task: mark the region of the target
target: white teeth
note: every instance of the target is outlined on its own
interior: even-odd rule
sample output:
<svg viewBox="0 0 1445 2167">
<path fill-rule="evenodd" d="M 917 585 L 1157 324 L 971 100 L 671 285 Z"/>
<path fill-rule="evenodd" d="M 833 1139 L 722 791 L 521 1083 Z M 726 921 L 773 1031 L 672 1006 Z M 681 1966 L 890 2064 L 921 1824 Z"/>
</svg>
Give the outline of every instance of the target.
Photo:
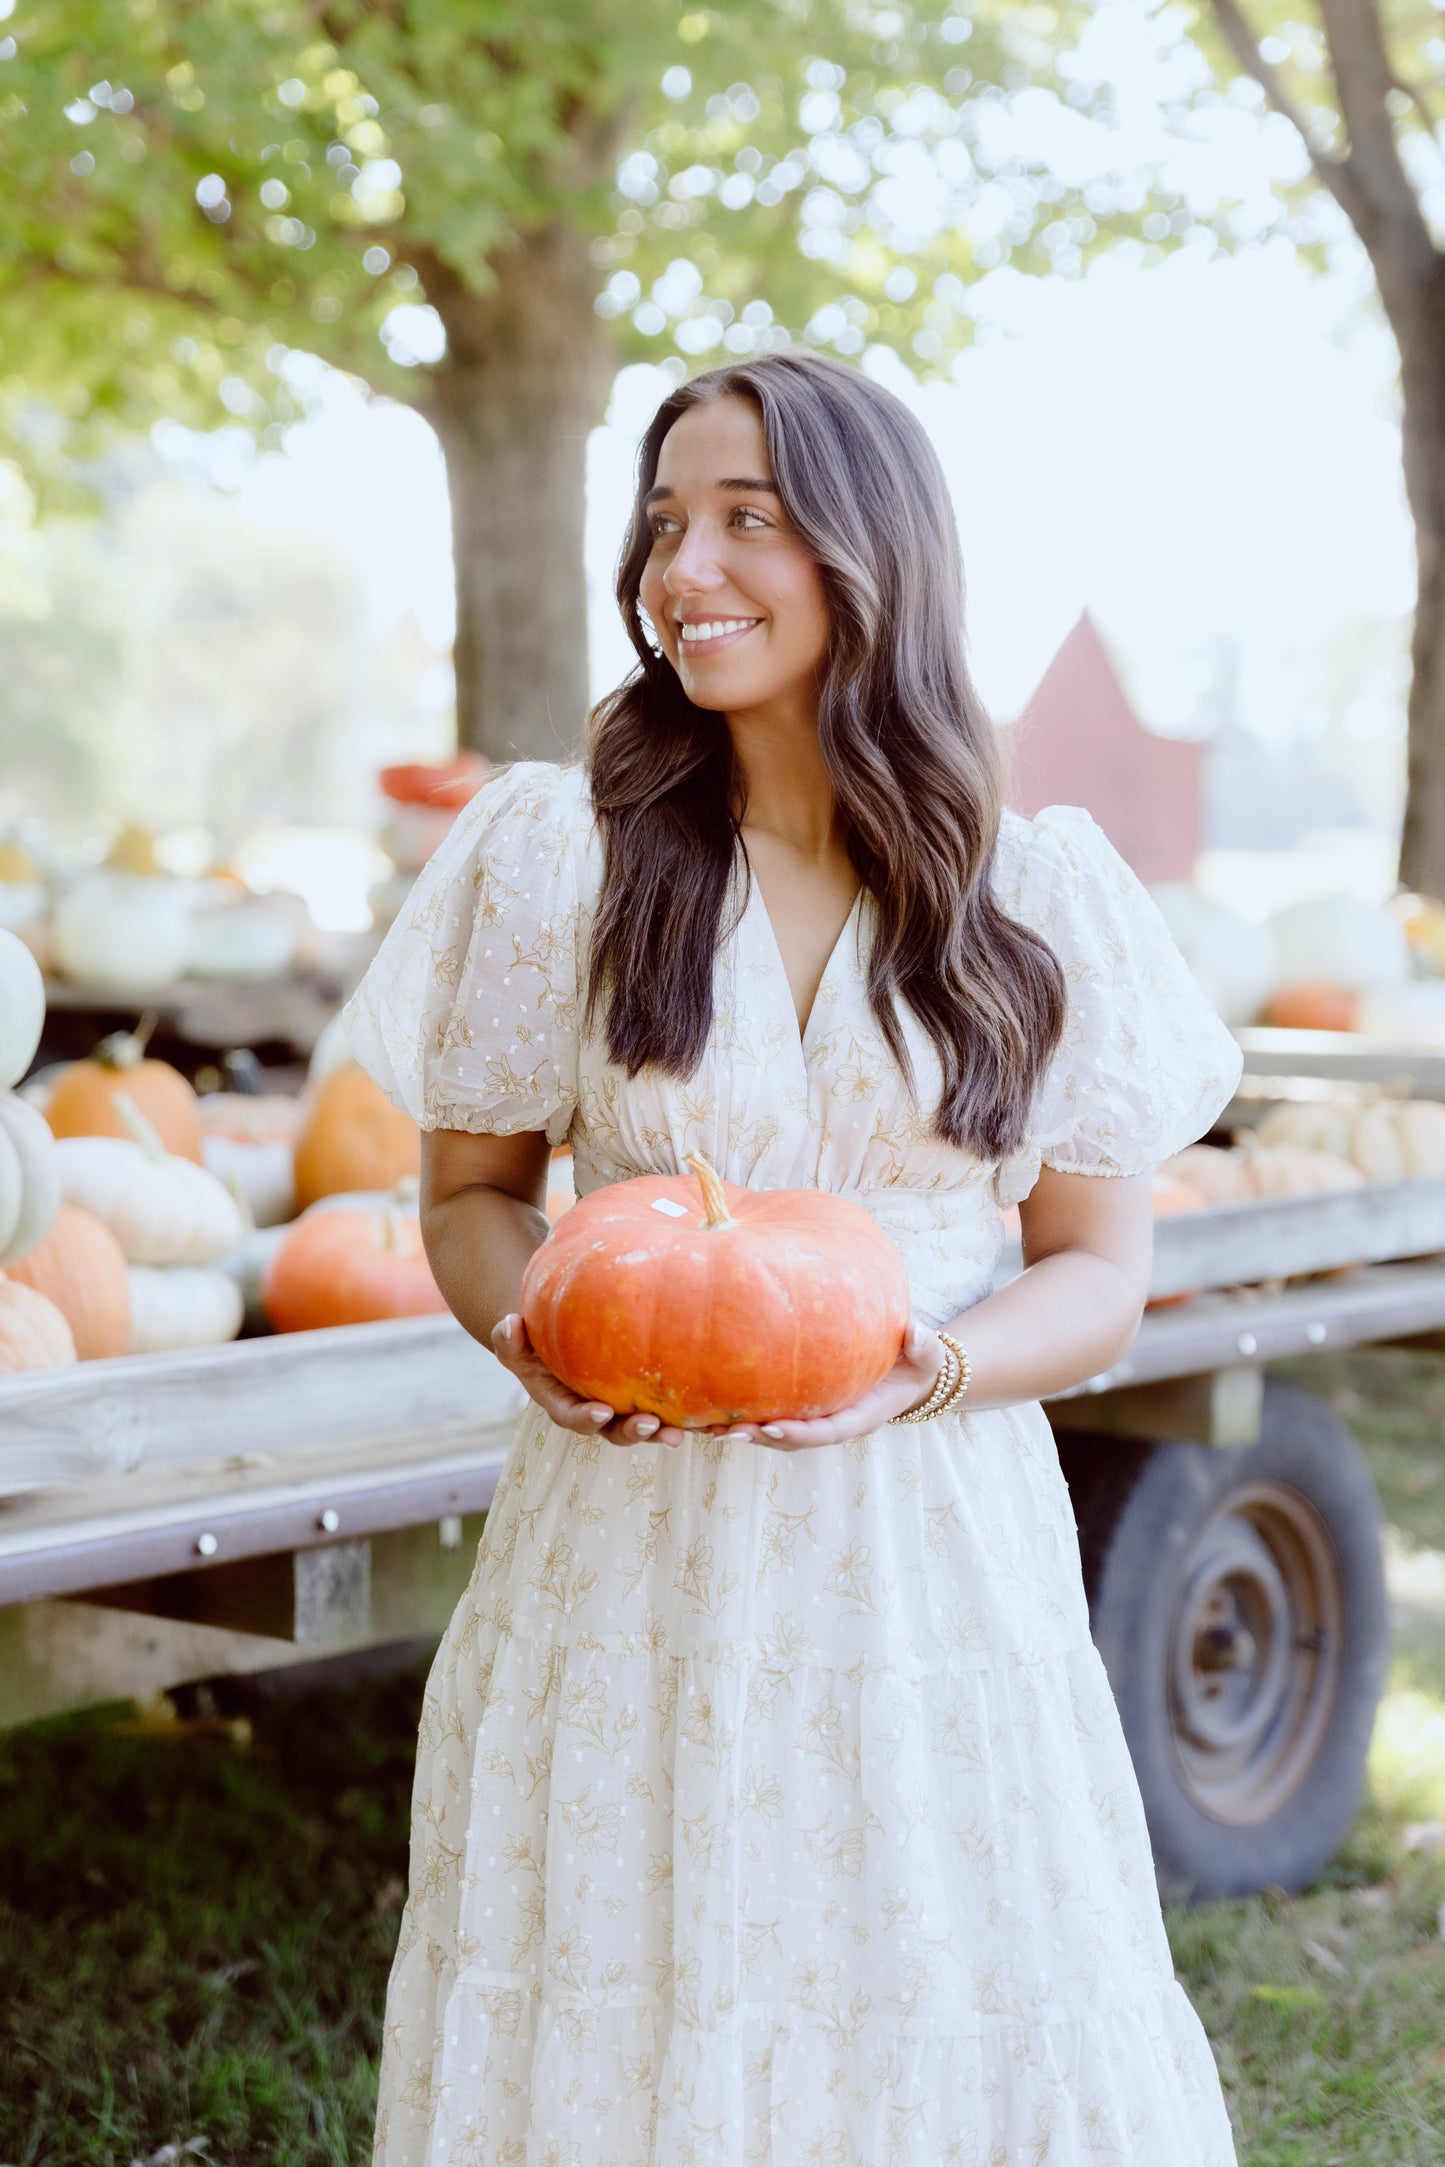
<svg viewBox="0 0 1445 2167">
<path fill-rule="evenodd" d="M 683 643 L 692 643 L 720 637 L 734 630 L 748 628 L 760 621 L 752 619 L 721 620 L 695 625 L 681 625 L 680 630 Z"/>
</svg>

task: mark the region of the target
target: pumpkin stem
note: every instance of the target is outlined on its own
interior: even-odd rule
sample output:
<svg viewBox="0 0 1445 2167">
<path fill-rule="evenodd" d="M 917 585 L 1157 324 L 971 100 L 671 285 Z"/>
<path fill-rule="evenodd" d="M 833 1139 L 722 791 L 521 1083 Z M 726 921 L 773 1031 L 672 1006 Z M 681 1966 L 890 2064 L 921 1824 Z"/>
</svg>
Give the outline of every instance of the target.
<svg viewBox="0 0 1445 2167">
<path fill-rule="evenodd" d="M 138 1066 L 144 1057 L 149 1040 L 158 1022 L 158 1011 L 147 1011 L 139 1019 L 133 1031 L 121 1031 L 110 1034 L 96 1046 L 93 1058 L 100 1066 L 113 1071 L 125 1071 Z"/>
<path fill-rule="evenodd" d="M 376 1247 L 403 1260 L 408 1260 L 415 1255 L 419 1246 L 419 1230 L 409 1212 L 395 1200 L 389 1200 L 382 1208 L 379 1225 L 376 1231 Z"/>
<path fill-rule="evenodd" d="M 115 1092 L 112 1098 L 112 1104 L 133 1137 L 150 1159 L 159 1163 L 169 1156 L 157 1131 L 126 1092 Z"/>
<path fill-rule="evenodd" d="M 718 1228 L 736 1224 L 728 1210 L 722 1181 L 709 1160 L 702 1153 L 688 1154 L 686 1163 L 695 1173 L 701 1186 L 706 1216 L 704 1224 L 708 1228 Z"/>
</svg>

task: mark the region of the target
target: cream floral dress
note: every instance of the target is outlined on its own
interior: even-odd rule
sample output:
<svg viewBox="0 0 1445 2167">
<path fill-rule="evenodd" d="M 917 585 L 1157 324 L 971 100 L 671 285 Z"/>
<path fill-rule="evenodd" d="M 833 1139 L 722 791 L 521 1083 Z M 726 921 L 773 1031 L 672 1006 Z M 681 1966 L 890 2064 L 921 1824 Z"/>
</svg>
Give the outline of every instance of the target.
<svg viewBox="0 0 1445 2167">
<path fill-rule="evenodd" d="M 675 1450 L 578 1438 L 529 1409 L 512 1444 L 468 1588 L 435 1660 L 425 1699 L 415 1783 L 411 1883 L 387 2003 L 375 2162 L 395 2167 L 1232 2167 L 1235 2152 L 1209 2045 L 1170 1965 L 1139 1796 L 1087 1615 L 1070 1504 L 1045 1416 L 1033 1403 L 882 1430 L 843 1446 L 787 1453 L 699 1436 Z M 929 1041 L 906 1015 L 919 1112 L 868 1010 L 862 964 L 872 905 L 861 898 L 835 948 L 802 1039 L 765 905 L 738 869 L 731 926 L 717 958 L 713 1038 L 693 1078 L 625 1077 L 582 1021 L 579 982 L 601 862 L 583 775 L 521 763 L 481 791 L 423 874 L 346 1013 L 356 1056 L 423 1126 L 570 1140 L 579 1189 L 680 1167 L 700 1147 L 730 1179 L 762 1187 L 822 1186 L 857 1200 L 888 1230 L 907 1261 L 915 1311 L 935 1323 L 987 1293 L 1000 1242 L 999 1206 L 1028 1194 L 1041 1164 L 1094 1175 L 1142 1171 L 1203 1131 L 1229 1095 L 1240 1064 L 1137 882 L 1082 811 L 1005 818 L 995 864 L 1000 901 L 1051 942 L 1067 973 L 1071 1015 L 1026 1149 L 999 1166 L 977 1162 L 931 1133 L 939 1074 Z"/>
</svg>

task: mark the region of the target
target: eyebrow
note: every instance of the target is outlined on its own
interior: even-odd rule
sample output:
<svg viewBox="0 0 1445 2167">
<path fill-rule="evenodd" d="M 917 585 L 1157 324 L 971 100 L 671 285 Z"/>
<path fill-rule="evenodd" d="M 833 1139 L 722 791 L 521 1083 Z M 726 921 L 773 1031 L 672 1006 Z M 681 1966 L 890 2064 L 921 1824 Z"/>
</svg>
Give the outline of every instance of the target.
<svg viewBox="0 0 1445 2167">
<path fill-rule="evenodd" d="M 730 492 L 779 494 L 774 484 L 759 478 L 725 478 L 714 484 L 717 489 Z M 667 485 L 656 485 L 647 492 L 643 501 L 643 509 L 647 508 L 660 499 L 673 496 L 675 492 Z"/>
</svg>

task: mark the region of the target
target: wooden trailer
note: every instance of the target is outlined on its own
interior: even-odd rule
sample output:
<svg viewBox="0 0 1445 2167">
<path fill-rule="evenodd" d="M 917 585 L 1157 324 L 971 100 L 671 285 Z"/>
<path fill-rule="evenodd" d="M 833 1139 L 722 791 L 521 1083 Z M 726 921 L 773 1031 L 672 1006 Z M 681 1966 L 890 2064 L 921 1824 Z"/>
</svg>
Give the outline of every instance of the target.
<svg viewBox="0 0 1445 2167">
<path fill-rule="evenodd" d="M 1126 1359 L 1049 1406 L 1077 1518 L 1093 1626 L 1123 1717 L 1165 1886 L 1201 1897 L 1307 1882 L 1332 1854 L 1356 1805 L 1389 1646 L 1378 1501 L 1355 1441 L 1308 1393 L 1263 1376 L 1268 1362 L 1372 1341 L 1445 1346 L 1445 1180 L 1418 1180 L 1337 1193 L 1230 1205 L 1158 1223 L 1152 1307 Z M 88 1703 L 438 1636 L 471 1572 L 476 1543 L 522 1399 L 512 1379 L 448 1317 L 251 1340 L 190 1354 L 138 1357 L 0 1381 L 0 1725 Z"/>
</svg>

